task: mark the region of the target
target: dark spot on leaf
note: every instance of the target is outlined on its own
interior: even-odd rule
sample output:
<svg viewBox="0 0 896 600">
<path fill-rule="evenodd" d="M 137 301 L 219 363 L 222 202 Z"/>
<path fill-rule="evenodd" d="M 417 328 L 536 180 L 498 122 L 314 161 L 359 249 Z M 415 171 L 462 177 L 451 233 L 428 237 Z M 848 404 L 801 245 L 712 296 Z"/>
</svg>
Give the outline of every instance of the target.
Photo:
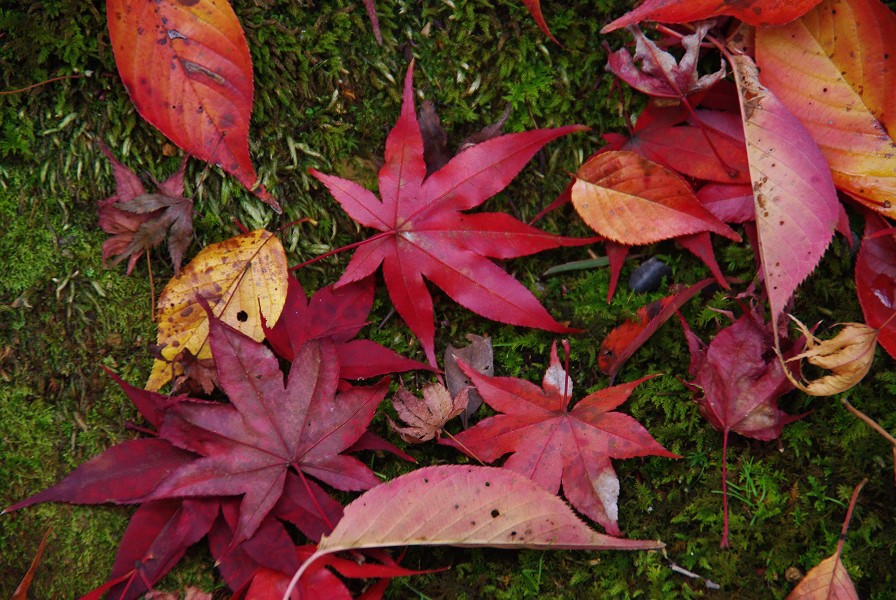
<svg viewBox="0 0 896 600">
<path fill-rule="evenodd" d="M 191 6 L 195 5 L 200 1 L 198 0 L 178 0 L 179 4 L 186 6 Z"/>
<path fill-rule="evenodd" d="M 490 487 L 490 482 L 485 482 L 485 486 L 488 487 Z"/>
<path fill-rule="evenodd" d="M 455 510 L 459 509 L 459 504 L 454 504 L 454 508 Z"/>
<path fill-rule="evenodd" d="M 246 311 L 241 310 L 237 313 L 236 317 L 239 322 L 246 322 L 248 319 L 248 315 Z"/>
<path fill-rule="evenodd" d="M 425 483 L 429 483 L 429 479 L 427 478 L 423 478 L 423 482 Z"/>
<path fill-rule="evenodd" d="M 490 514 L 492 518 L 497 518 L 500 514 L 499 510 L 497 509 L 493 509 Z"/>
</svg>

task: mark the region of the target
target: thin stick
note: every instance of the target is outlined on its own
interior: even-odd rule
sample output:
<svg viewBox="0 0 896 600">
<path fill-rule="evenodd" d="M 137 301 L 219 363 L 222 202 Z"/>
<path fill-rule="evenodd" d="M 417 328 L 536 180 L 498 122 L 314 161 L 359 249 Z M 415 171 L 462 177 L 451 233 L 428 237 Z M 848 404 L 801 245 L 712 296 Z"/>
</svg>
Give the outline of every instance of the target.
<svg viewBox="0 0 896 600">
<path fill-rule="evenodd" d="M 151 304 L 150 308 L 151 316 L 151 322 L 156 322 L 156 316 L 155 311 L 156 305 L 154 287 L 154 279 L 152 270 L 150 256 L 148 248 L 145 252 L 147 263 L 150 287 L 151 295 Z"/>
<path fill-rule="evenodd" d="M 707 589 L 717 590 L 720 589 L 720 585 L 711 580 L 680 566 L 673 561 L 668 555 L 665 548 L 663 548 L 662 553 L 672 571 L 697 580 L 703 581 L 703 582 Z"/>
<path fill-rule="evenodd" d="M 82 74 L 74 74 L 72 75 L 66 75 L 53 78 L 16 90 L 0 91 L 0 95 L 11 95 L 24 92 L 53 82 L 70 79 L 77 79 L 85 76 Z"/>
<path fill-rule="evenodd" d="M 848 507 L 846 515 L 841 530 L 840 538 L 837 547 L 836 554 L 838 558 L 842 551 L 848 529 L 859 493 L 868 480 L 866 477 L 854 488 Z"/>
<path fill-rule="evenodd" d="M 883 437 L 891 444 L 894 446 L 894 453 L 896 453 L 896 438 L 886 431 L 883 427 L 849 403 L 845 398 L 841 398 L 840 401 L 847 409 Z"/>
</svg>

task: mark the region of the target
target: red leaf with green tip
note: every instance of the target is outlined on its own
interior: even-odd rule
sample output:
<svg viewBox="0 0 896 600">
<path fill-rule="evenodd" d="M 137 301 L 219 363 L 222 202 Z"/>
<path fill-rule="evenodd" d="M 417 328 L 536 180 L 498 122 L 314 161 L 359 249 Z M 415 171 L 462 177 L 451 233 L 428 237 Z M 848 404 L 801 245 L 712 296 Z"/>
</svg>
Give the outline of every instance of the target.
<svg viewBox="0 0 896 600">
<path fill-rule="evenodd" d="M 489 406 L 500 413 L 442 443 L 453 446 L 480 460 L 491 463 L 506 453 L 512 453 L 503 467 L 527 476 L 549 492 L 556 494 L 562 485 L 566 497 L 576 509 L 599 523 L 612 535 L 621 535 L 617 523 L 619 483 L 609 459 L 653 455 L 677 458 L 675 454 L 667 451 L 632 417 L 611 410 L 626 401 L 636 386 L 652 376 L 590 394 L 569 410 L 568 406 L 572 395 L 572 383 L 561 364 L 554 344 L 551 354 L 551 363 L 541 387 L 521 379 L 484 376 L 459 361 L 461 367 Z"/>
<path fill-rule="evenodd" d="M 254 91 L 251 58 L 242 28 L 229 2 L 225 0 L 157 1 L 107 0 L 107 19 L 111 43 L 120 77 L 140 115 L 186 152 L 202 160 L 218 165 L 280 213 L 279 204 L 260 185 L 249 155 L 248 138 Z"/>
<path fill-rule="evenodd" d="M 235 542 L 249 539 L 281 498 L 289 469 L 301 471 L 341 490 L 367 489 L 380 483 L 375 475 L 357 459 L 340 454 L 363 435 L 387 389 L 386 380 L 371 387 L 343 386 L 337 394 L 339 368 L 332 342 L 312 341 L 304 344 L 294 360 L 285 384 L 276 357 L 267 348 L 216 319 L 210 319 L 210 341 L 222 388 L 232 404 L 192 401 L 181 402 L 167 410 L 158 435 L 201 456 L 169 476 L 153 493 L 152 498 L 204 496 L 243 496 Z"/>
<path fill-rule="evenodd" d="M 666 23 L 686 23 L 721 16 L 732 16 L 754 26 L 781 25 L 798 18 L 822 0 L 741 0 L 733 2 L 720 0 L 647 0 L 635 9 L 610 23 L 600 31 L 605 34 L 617 29 L 646 21 L 656 21 Z"/>
<path fill-rule="evenodd" d="M 475 207 L 503 189 L 543 145 L 556 138 L 587 128 L 574 126 L 503 135 L 475 145 L 454 157 L 449 163 L 427 178 L 422 136 L 414 108 L 411 65 L 406 75 L 401 116 L 386 140 L 385 163 L 379 173 L 380 199 L 357 183 L 311 170 L 312 174 L 326 186 L 350 217 L 362 225 L 381 231 L 358 246 L 336 289 L 368 277 L 382 264 L 386 284 L 395 308 L 419 339 L 431 365 L 436 366 L 434 342 L 435 329 L 432 299 L 424 279 L 431 281 L 459 303 L 483 317 L 506 323 L 561 332 L 571 331 L 553 319 L 529 290 L 489 259 L 513 258 L 556 247 L 586 244 L 594 240 L 564 238 L 535 229 L 504 213 L 461 213 Z"/>
</svg>

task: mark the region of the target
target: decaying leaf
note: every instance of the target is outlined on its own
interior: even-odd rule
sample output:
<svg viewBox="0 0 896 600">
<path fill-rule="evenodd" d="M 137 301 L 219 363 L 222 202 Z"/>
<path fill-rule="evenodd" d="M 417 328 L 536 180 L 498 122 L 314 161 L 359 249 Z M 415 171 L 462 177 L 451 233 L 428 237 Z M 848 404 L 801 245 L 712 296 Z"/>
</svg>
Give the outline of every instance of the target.
<svg viewBox="0 0 896 600">
<path fill-rule="evenodd" d="M 440 436 L 445 423 L 462 413 L 468 404 L 466 388 L 454 397 L 444 385 L 433 383 L 424 386 L 422 400 L 402 386 L 391 401 L 400 419 L 410 426 L 400 428 L 389 418 L 390 425 L 407 443 L 422 443 Z"/>
<path fill-rule="evenodd" d="M 116 183 L 116 193 L 100 202 L 98 210 L 100 228 L 114 236 L 104 242 L 102 254 L 104 263 L 113 258 L 111 265 L 128 258 L 127 274 L 131 273 L 137 261 L 144 252 L 160 244 L 167 236 L 169 251 L 175 271 L 179 272 L 184 255 L 191 242 L 193 200 L 183 197 L 186 157 L 177 171 L 162 183 L 156 182 L 157 194 L 148 194 L 136 174 L 119 162 L 103 143 L 98 146 L 111 162 Z"/>
<path fill-rule="evenodd" d="M 787 362 L 805 359 L 811 364 L 832 372 L 820 378 L 806 383 L 799 381 L 790 374 L 786 367 L 783 371 L 793 385 L 810 396 L 829 396 L 846 391 L 858 383 L 869 371 L 873 361 L 879 330 L 860 323 L 844 323 L 839 333 L 833 339 L 821 340 L 813 335 L 803 323 L 791 315 L 791 317 L 805 338 L 807 350 L 790 358 Z"/>
<path fill-rule="evenodd" d="M 805 577 L 788 596 L 786 600 L 859 600 L 854 586 L 841 560 L 842 551 L 852 514 L 860 491 L 868 479 L 859 483 L 854 489 L 848 507 L 835 553 L 822 561 L 807 573 Z"/>
<path fill-rule="evenodd" d="M 521 475 L 505 469 L 471 466 L 449 465 L 422 468 L 378 486 L 362 495 L 346 507 L 345 514 L 331 534 L 322 538 L 316 553 L 308 558 L 293 578 L 290 589 L 296 584 L 311 564 L 326 554 L 354 549 L 417 545 L 443 545 L 475 547 L 600 550 L 645 550 L 665 547 L 660 541 L 622 539 L 601 534 L 587 527 L 562 500 Z"/>
<path fill-rule="evenodd" d="M 158 300 L 158 342 L 163 360 L 156 360 L 145 389 L 156 391 L 184 370 L 177 360 L 186 348 L 200 361 L 212 357 L 208 342 L 208 316 L 200 304 L 200 300 L 208 303 L 214 316 L 257 341 L 264 339 L 261 314 L 271 323 L 278 319 L 285 301 L 287 288 L 287 263 L 284 249 L 276 236 L 264 230 L 256 230 L 206 247 L 176 276 L 169 281 Z"/>
<path fill-rule="evenodd" d="M 466 338 L 471 342 L 468 346 L 458 348 L 450 344 L 446 348 L 444 359 L 445 380 L 448 389 L 452 397 L 457 397 L 464 389 L 469 388 L 467 393 L 468 403 L 461 415 L 464 427 L 468 427 L 468 420 L 478 409 L 482 403 L 482 398 L 469 379 L 458 366 L 458 359 L 462 360 L 468 366 L 480 373 L 489 376 L 494 375 L 494 360 L 492 343 L 490 337 L 484 337 L 474 334 L 467 334 Z"/>
</svg>

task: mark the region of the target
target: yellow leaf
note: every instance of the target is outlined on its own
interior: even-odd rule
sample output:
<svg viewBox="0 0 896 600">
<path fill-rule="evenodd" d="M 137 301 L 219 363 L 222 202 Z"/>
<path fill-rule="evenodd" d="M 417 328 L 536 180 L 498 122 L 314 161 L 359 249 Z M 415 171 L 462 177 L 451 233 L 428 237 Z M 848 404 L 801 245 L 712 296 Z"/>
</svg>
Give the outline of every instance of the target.
<svg viewBox="0 0 896 600">
<path fill-rule="evenodd" d="M 787 360 L 795 362 L 805 358 L 811 364 L 831 372 L 827 375 L 805 384 L 795 380 L 785 367 L 784 372 L 796 387 L 805 393 L 814 396 L 828 396 L 843 392 L 857 384 L 869 371 L 874 357 L 874 352 L 879 330 L 860 323 L 845 323 L 842 330 L 832 339 L 822 341 L 811 333 L 802 322 L 791 316 L 806 339 L 806 351 Z"/>
<path fill-rule="evenodd" d="M 177 360 L 183 351 L 188 350 L 199 359 L 207 359 L 212 357 L 208 342 L 208 315 L 197 300 L 201 297 L 206 301 L 216 317 L 257 341 L 261 341 L 264 337 L 261 325 L 261 314 L 270 325 L 278 320 L 285 301 L 288 273 L 285 252 L 279 240 L 270 231 L 256 230 L 206 247 L 175 277 L 168 282 L 159 299 L 157 308 L 158 340 L 164 360 L 156 360 L 145 389 L 156 391 L 183 371 Z"/>
</svg>

